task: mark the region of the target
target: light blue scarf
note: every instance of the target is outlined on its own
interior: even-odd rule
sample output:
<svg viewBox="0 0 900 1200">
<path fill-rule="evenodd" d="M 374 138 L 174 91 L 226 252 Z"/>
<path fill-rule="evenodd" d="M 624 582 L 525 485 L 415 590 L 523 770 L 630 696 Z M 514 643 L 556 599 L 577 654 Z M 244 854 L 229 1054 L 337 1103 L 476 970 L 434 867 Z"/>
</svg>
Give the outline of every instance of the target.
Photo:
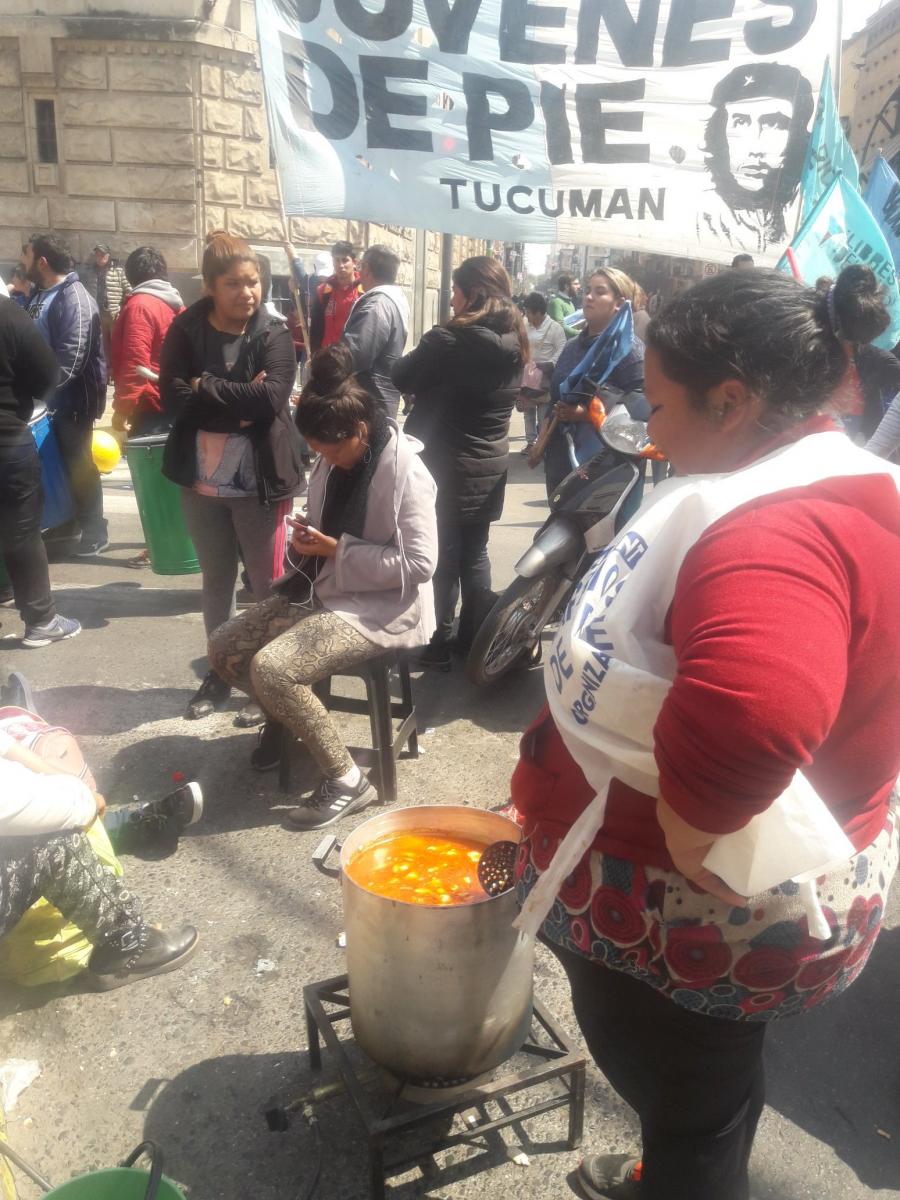
<svg viewBox="0 0 900 1200">
<path fill-rule="evenodd" d="M 588 403 L 602 384 L 631 351 L 634 339 L 634 328 L 631 302 L 625 301 L 610 324 L 591 342 L 585 355 L 558 387 L 561 403 Z M 569 444 L 570 459 L 574 469 L 590 459 L 602 449 L 604 444 L 590 422 L 564 423 L 563 432 Z"/>
</svg>

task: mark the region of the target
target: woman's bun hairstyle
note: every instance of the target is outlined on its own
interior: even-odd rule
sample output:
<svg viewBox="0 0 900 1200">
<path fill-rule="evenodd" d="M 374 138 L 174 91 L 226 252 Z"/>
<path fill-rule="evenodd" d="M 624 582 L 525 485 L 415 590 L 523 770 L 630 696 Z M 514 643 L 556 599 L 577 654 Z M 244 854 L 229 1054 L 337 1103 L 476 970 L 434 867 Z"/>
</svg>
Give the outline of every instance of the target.
<svg viewBox="0 0 900 1200">
<path fill-rule="evenodd" d="M 871 268 L 863 265 L 850 265 L 841 272 L 836 281 L 832 298 L 834 314 L 837 320 L 837 333 L 842 340 L 856 344 L 869 344 L 890 326 L 890 317 L 883 302 L 883 290 Z"/>
<path fill-rule="evenodd" d="M 352 353 L 346 343 L 338 342 L 317 351 L 310 361 L 310 376 L 301 393 L 295 416 L 295 424 L 303 437 L 325 443 L 335 443 L 357 435 L 361 423 L 369 428 L 375 413 L 375 404 L 369 393 L 359 384 L 353 371 Z"/>
<path fill-rule="evenodd" d="M 310 360 L 310 376 L 302 394 L 332 395 L 340 391 L 353 378 L 353 363 L 351 351 L 345 342 L 339 341 L 318 351 Z"/>
</svg>

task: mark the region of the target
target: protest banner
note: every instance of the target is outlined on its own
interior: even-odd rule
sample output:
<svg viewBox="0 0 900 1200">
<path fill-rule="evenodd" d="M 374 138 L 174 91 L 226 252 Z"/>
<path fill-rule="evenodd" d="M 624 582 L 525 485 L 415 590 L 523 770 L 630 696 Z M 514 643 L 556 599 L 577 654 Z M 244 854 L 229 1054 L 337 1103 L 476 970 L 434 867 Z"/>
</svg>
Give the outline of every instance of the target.
<svg viewBox="0 0 900 1200">
<path fill-rule="evenodd" d="M 830 61 L 825 62 L 813 128 L 801 178 L 801 222 L 806 220 L 823 194 L 841 172 L 849 185 L 859 189 L 859 167 L 841 124 L 835 100 Z"/>
<path fill-rule="evenodd" d="M 864 197 L 866 203 L 879 225 L 892 254 L 895 269 L 900 269 L 900 181 L 885 159 L 879 153 L 869 176 Z"/>
<path fill-rule="evenodd" d="M 793 231 L 821 64 L 834 47 L 839 33 L 837 8 L 811 0 L 573 0 L 559 4 L 517 0 L 349 0 L 256 0 L 259 37 L 275 156 L 289 215 L 346 217 L 505 240 L 605 244 L 728 262 L 738 252 L 749 252 L 761 262 L 775 262 Z"/>
<path fill-rule="evenodd" d="M 845 266 L 858 263 L 870 266 L 882 286 L 885 305 L 891 317 L 891 325 L 873 344 L 889 350 L 900 340 L 900 293 L 890 249 L 874 217 L 854 186 L 841 175 L 837 175 L 799 231 L 777 266 L 812 286 L 820 276 L 836 277 Z"/>
</svg>

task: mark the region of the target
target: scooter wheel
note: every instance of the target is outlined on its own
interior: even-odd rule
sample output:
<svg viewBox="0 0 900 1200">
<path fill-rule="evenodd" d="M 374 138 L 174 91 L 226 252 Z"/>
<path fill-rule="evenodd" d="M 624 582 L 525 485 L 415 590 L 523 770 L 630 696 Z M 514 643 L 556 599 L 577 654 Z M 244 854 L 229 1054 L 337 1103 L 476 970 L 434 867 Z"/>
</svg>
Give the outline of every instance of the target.
<svg viewBox="0 0 900 1200">
<path fill-rule="evenodd" d="M 498 599 L 476 635 L 467 659 L 466 669 L 469 680 L 478 687 L 495 682 L 517 666 L 537 664 L 541 656 L 541 630 L 552 614 L 550 610 L 557 596 L 558 578 L 548 575 L 535 579 L 517 577 Z"/>
</svg>

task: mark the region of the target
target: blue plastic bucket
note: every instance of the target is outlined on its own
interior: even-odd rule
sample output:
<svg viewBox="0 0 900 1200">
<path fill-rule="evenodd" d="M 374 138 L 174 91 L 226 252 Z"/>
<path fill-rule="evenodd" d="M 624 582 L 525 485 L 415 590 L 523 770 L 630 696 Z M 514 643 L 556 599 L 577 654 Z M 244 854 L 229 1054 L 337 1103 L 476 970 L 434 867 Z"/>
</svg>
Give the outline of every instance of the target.
<svg viewBox="0 0 900 1200">
<path fill-rule="evenodd" d="M 44 503 L 41 523 L 43 529 L 53 529 L 71 520 L 74 515 L 74 507 L 64 463 L 47 411 L 42 406 L 37 409 L 29 424 L 37 447 L 41 463 Z"/>
</svg>

